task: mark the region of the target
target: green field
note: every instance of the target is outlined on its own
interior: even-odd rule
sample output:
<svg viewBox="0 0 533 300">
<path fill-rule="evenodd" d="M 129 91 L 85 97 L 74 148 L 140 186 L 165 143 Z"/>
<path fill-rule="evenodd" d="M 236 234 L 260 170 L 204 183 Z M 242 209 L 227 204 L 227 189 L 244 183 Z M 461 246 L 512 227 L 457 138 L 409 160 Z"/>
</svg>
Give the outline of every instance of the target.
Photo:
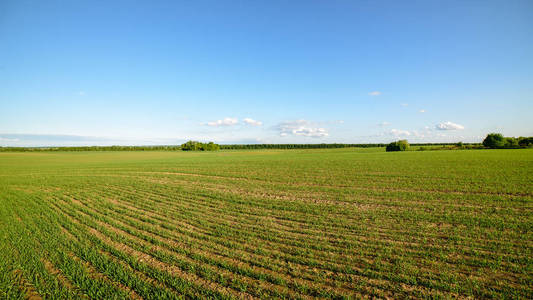
<svg viewBox="0 0 533 300">
<path fill-rule="evenodd" d="M 93 299 L 154 298 L 359 298 L 363 297 L 398 298 L 533 298 L 533 150 L 414 151 L 386 153 L 383 148 L 356 148 L 320 150 L 276 150 L 200 152 L 108 152 L 0 153 L 0 298 L 89 298 Z"/>
</svg>

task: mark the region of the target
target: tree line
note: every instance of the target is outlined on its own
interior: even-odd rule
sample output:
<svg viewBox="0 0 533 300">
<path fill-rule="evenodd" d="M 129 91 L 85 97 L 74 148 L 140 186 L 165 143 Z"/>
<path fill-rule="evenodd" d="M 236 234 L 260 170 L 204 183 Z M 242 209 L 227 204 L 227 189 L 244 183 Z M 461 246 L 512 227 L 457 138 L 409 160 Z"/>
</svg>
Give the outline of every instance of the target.
<svg viewBox="0 0 533 300">
<path fill-rule="evenodd" d="M 482 143 L 485 147 L 494 149 L 503 148 L 524 148 L 533 147 L 533 137 L 517 137 L 519 138 L 511 137 L 505 137 L 499 133 L 489 133 Z"/>
<path fill-rule="evenodd" d="M 414 146 L 434 146 L 432 147 L 419 147 L 418 151 L 431 150 L 437 150 L 482 149 L 506 149 L 529 148 L 533 147 L 533 137 L 505 137 L 499 133 L 489 133 L 481 144 L 468 144 L 460 142 L 456 143 L 440 144 L 411 144 Z M 406 151 L 410 149 L 410 145 L 407 140 L 401 140 L 390 143 L 386 147 L 386 152 L 397 151 Z"/>
<path fill-rule="evenodd" d="M 410 146 L 420 146 L 417 150 L 443 150 L 466 149 L 501 148 L 522 148 L 533 147 L 533 137 L 505 137 L 501 134 L 497 133 L 489 133 L 482 144 L 476 143 L 418 143 L 410 144 L 405 140 L 396 141 L 389 144 L 379 143 L 352 144 L 334 143 L 328 144 L 324 143 L 318 144 L 234 144 L 220 145 L 213 142 L 204 143 L 196 141 L 189 141 L 181 145 L 134 146 L 100 146 L 32 147 L 4 147 L 0 146 L 0 152 L 28 152 L 51 151 L 177 151 L 181 150 L 186 151 L 206 151 L 229 150 L 266 149 L 317 149 L 344 148 L 355 147 L 359 148 L 386 147 L 386 151 L 404 151 L 409 150 Z"/>
<path fill-rule="evenodd" d="M 180 146 L 172 145 L 162 145 L 160 146 L 69 146 L 47 147 L 4 147 L 0 146 L 0 152 L 23 152 L 58 151 L 174 151 L 182 149 Z"/>
<path fill-rule="evenodd" d="M 324 143 L 320 144 L 234 144 L 220 145 L 220 148 L 226 150 L 235 150 L 258 149 L 310 149 L 333 148 L 353 148 L 351 147 L 362 148 L 385 147 L 389 144 L 383 143 L 350 144 L 336 143 L 327 144 Z M 410 146 L 451 146 L 456 145 L 456 143 L 414 143 Z M 463 145 L 481 145 L 478 143 L 466 143 Z"/>
<path fill-rule="evenodd" d="M 362 148 L 373 147 L 384 147 L 386 144 L 345 144 L 337 143 L 327 144 L 324 143 L 320 144 L 238 144 L 220 145 L 221 149 L 230 150 L 235 150 L 258 149 L 310 149 L 333 148 L 339 148 L 358 147 Z"/>
<path fill-rule="evenodd" d="M 360 148 L 383 147 L 387 145 L 382 143 L 370 144 L 344 144 L 340 143 L 324 144 L 326 143 L 318 144 L 231 144 L 221 145 L 211 142 L 207 143 L 203 143 L 195 141 L 189 141 L 179 146 L 175 145 L 151 146 L 81 146 L 71 147 L 67 146 L 63 147 L 0 147 L 0 152 L 26 152 L 49 151 L 175 151 L 179 150 L 190 151 L 212 151 L 221 149 L 224 150 L 236 150 L 259 149 L 310 149 L 333 148 L 343 148 L 356 147 Z M 415 145 L 434 145 L 430 143 L 425 144 L 412 144 Z"/>
</svg>

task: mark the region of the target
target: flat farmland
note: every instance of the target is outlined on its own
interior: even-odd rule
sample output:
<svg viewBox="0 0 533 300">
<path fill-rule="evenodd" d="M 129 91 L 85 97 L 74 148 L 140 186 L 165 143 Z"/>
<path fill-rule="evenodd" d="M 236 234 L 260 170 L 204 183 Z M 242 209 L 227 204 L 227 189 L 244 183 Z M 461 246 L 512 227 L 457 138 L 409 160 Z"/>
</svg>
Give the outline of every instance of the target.
<svg viewBox="0 0 533 300">
<path fill-rule="evenodd" d="M 271 150 L 203 152 L 68 152 L 0 153 L 0 298 L 140 299 L 209 298 L 289 298 L 294 299 L 327 298 L 533 298 L 533 150 L 417 151 L 386 153 L 383 148 L 319 150 Z"/>
</svg>

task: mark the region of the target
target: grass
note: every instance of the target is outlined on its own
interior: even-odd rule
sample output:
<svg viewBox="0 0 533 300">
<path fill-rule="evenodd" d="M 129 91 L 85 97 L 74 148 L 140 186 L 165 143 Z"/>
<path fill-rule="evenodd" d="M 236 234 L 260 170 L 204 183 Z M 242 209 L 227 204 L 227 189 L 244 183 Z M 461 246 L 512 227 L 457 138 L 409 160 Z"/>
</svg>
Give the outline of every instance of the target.
<svg viewBox="0 0 533 300">
<path fill-rule="evenodd" d="M 533 150 L 425 151 L 385 153 L 383 148 L 343 149 L 224 151 L 211 153 L 157 152 L 75 152 L 0 153 L 0 298 L 30 298 L 165 299 L 186 298 L 336 298 L 386 297 L 395 298 L 533 298 Z"/>
</svg>

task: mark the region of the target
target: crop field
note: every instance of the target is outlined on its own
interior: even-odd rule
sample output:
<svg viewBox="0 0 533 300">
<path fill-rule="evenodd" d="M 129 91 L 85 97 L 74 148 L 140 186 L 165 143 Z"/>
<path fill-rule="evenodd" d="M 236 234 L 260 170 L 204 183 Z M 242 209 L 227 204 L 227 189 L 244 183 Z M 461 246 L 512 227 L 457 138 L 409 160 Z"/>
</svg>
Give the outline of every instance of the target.
<svg viewBox="0 0 533 300">
<path fill-rule="evenodd" d="M 415 151 L 388 153 L 382 148 L 346 149 L 228 151 L 212 152 L 74 152 L 0 153 L 0 298 L 59 299 L 270 298 L 306 299 L 311 298 L 533 298 L 533 150 Z"/>
</svg>

